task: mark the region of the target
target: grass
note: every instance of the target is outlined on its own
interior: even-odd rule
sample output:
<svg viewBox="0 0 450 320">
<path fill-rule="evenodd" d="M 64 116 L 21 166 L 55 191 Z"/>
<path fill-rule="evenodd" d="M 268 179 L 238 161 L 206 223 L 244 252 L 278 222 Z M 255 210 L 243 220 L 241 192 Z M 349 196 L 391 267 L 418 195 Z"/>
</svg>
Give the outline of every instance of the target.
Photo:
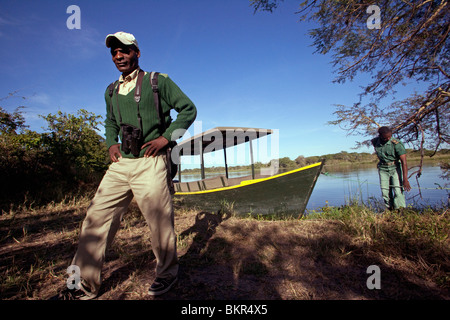
<svg viewBox="0 0 450 320">
<path fill-rule="evenodd" d="M 383 262 L 391 262 L 406 269 L 414 266 L 414 273 L 437 284 L 449 288 L 450 281 L 449 264 L 449 245 L 450 223 L 448 208 L 439 212 L 430 208 L 419 210 L 408 208 L 401 211 L 388 211 L 383 214 L 377 214 L 365 206 L 353 205 L 339 208 L 328 208 L 323 212 L 312 215 L 308 218 L 317 219 L 332 219 L 341 222 L 343 231 L 351 237 L 354 244 L 363 249 L 363 254 L 368 255 L 376 254 L 383 258 Z"/>
<path fill-rule="evenodd" d="M 336 299 L 450 299 L 450 221 L 447 209 L 407 209 L 402 212 L 377 213 L 369 207 L 354 203 L 341 207 L 326 207 L 301 217 L 250 216 L 240 217 L 233 214 L 232 206 L 224 204 L 219 212 L 204 212 L 199 209 L 188 209 L 175 204 L 175 218 L 180 264 L 180 282 L 174 289 L 159 298 L 149 297 L 146 292 L 154 277 L 155 258 L 151 251 L 150 232 L 135 203 L 132 203 L 112 246 L 107 252 L 103 275 L 104 281 L 99 299 L 131 300 L 168 299 L 273 299 L 277 300 Z M 37 208 L 21 208 L 0 215 L 0 296 L 2 300 L 35 300 L 48 299 L 64 286 L 67 278 L 66 270 L 77 248 L 79 230 L 90 199 L 87 197 Z M 372 265 L 380 266 L 381 273 L 381 290 L 371 290 L 366 287 L 367 268 Z"/>
</svg>

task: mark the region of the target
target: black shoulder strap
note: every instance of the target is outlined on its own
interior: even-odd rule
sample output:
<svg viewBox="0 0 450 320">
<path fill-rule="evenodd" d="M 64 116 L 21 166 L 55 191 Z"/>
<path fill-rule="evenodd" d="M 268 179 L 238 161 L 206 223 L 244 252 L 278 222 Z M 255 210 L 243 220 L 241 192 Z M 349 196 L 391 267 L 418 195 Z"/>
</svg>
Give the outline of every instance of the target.
<svg viewBox="0 0 450 320">
<path fill-rule="evenodd" d="M 108 93 L 110 98 L 112 98 L 114 90 L 115 87 L 117 82 L 119 81 L 117 80 L 113 82 L 107 87 Z M 113 110 L 112 101 L 110 103 L 110 110 L 111 120 L 112 118 Z"/>
<path fill-rule="evenodd" d="M 141 130 L 141 135 L 142 133 L 143 127 L 142 122 L 142 118 L 140 114 L 140 107 L 139 103 L 141 98 L 142 84 L 142 80 L 145 73 L 143 70 L 139 70 L 137 81 L 135 89 L 135 93 L 134 97 L 135 101 L 137 104 L 137 109 L 139 125 Z"/>
<path fill-rule="evenodd" d="M 162 113 L 160 102 L 159 92 L 158 85 L 158 80 L 159 72 L 152 72 L 150 76 L 150 80 L 153 92 L 154 99 L 158 118 L 159 123 L 162 128 L 164 133 L 166 128 Z"/>
<path fill-rule="evenodd" d="M 108 86 L 108 92 L 110 97 L 112 97 L 114 89 L 118 80 L 117 80 L 113 82 Z"/>
<path fill-rule="evenodd" d="M 138 74 L 137 81 L 135 89 L 135 94 L 134 98 L 137 104 L 138 103 L 139 103 L 141 98 L 142 82 L 143 77 L 144 77 L 145 72 L 142 70 L 140 70 Z"/>
</svg>

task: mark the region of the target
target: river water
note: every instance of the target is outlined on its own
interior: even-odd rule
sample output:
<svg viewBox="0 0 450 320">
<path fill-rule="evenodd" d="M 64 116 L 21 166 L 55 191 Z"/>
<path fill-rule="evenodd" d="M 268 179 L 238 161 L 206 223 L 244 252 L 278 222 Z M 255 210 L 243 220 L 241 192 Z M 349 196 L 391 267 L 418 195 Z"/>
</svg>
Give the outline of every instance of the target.
<svg viewBox="0 0 450 320">
<path fill-rule="evenodd" d="M 375 165 L 357 167 L 355 168 L 328 169 L 322 170 L 326 173 L 320 175 L 307 206 L 307 210 L 312 210 L 319 209 L 325 206 L 341 206 L 354 201 L 370 205 L 378 209 L 382 209 L 382 200 L 378 172 Z M 442 187 L 449 187 L 450 182 L 440 177 L 442 172 L 439 166 L 425 165 L 421 176 L 417 182 L 415 176 L 410 178 L 411 191 L 405 193 L 407 205 L 411 205 L 415 207 L 424 207 L 428 206 L 437 207 L 446 207 L 449 203 L 449 196 L 450 190 L 438 189 Z M 186 182 L 200 180 L 200 174 L 182 174 L 182 181 Z M 230 172 L 228 176 L 233 177 L 251 175 L 251 171 L 242 171 L 238 172 Z M 206 178 L 216 176 L 225 173 L 206 173 Z"/>
<path fill-rule="evenodd" d="M 308 204 L 307 209 L 316 209 L 327 205 L 332 206 L 340 206 L 355 201 L 381 208 L 383 204 L 379 182 L 379 176 L 376 166 L 372 166 L 363 168 L 347 170 L 341 170 L 327 173 L 320 176 L 317 182 Z M 427 207 L 425 206 L 439 207 L 448 206 L 449 196 L 450 190 L 440 189 L 450 182 L 440 177 L 442 172 L 439 166 L 434 166 L 426 165 L 423 169 L 421 177 L 417 181 L 415 176 L 410 177 L 409 181 L 412 189 L 408 192 L 405 192 L 407 206 L 411 205 L 415 207 Z"/>
</svg>

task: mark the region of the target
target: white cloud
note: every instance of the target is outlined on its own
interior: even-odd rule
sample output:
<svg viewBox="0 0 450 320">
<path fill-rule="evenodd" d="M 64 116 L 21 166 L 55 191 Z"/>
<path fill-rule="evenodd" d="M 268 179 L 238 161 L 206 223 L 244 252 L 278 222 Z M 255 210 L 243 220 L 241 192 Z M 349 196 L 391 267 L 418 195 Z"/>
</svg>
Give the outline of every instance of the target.
<svg viewBox="0 0 450 320">
<path fill-rule="evenodd" d="M 98 48 L 103 48 L 104 44 L 104 37 L 95 29 L 91 27 L 82 25 L 80 29 L 74 29 L 70 30 L 65 27 L 55 28 L 53 30 L 53 36 L 52 36 L 55 46 L 62 49 L 70 58 L 83 59 L 90 59 L 96 56 L 99 52 Z"/>
<path fill-rule="evenodd" d="M 31 103 L 46 106 L 50 106 L 51 104 L 51 99 L 49 95 L 45 93 L 38 93 L 40 94 L 35 94 L 28 98 L 27 98 Z"/>
</svg>

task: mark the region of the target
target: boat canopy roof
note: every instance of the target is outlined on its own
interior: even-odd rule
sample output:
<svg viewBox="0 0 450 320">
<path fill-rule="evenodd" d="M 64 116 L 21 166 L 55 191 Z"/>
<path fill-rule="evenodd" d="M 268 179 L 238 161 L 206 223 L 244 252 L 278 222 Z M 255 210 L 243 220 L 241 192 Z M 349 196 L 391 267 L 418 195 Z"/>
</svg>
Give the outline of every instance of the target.
<svg viewBox="0 0 450 320">
<path fill-rule="evenodd" d="M 273 133 L 272 129 L 237 127 L 215 127 L 217 128 L 210 129 L 178 143 L 176 148 L 180 150 L 180 156 L 198 155 L 206 153 L 220 150 L 235 146 L 240 144 L 269 135 Z"/>
</svg>

